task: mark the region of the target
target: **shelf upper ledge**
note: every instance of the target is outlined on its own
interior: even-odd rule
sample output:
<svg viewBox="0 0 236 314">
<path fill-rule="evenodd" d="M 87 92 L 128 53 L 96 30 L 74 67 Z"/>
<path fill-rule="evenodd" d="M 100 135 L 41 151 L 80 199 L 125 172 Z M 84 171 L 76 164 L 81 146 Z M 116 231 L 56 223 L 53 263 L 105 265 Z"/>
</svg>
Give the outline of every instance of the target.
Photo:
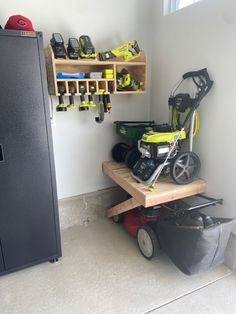
<svg viewBox="0 0 236 314">
<path fill-rule="evenodd" d="M 50 45 L 48 47 L 49 51 L 50 50 L 52 58 L 54 59 L 54 63 L 56 64 L 60 64 L 64 65 L 65 64 L 80 65 L 84 64 L 85 65 L 109 65 L 107 64 L 114 65 L 112 64 L 121 65 L 123 64 L 128 65 L 145 65 L 146 63 L 146 56 L 144 51 L 141 51 L 141 52 L 140 56 L 130 61 L 124 61 L 123 57 L 115 58 L 106 61 L 102 61 L 95 59 L 81 59 L 73 60 L 66 57 L 66 59 L 58 59 L 54 58 L 54 54 L 52 49 Z"/>
</svg>

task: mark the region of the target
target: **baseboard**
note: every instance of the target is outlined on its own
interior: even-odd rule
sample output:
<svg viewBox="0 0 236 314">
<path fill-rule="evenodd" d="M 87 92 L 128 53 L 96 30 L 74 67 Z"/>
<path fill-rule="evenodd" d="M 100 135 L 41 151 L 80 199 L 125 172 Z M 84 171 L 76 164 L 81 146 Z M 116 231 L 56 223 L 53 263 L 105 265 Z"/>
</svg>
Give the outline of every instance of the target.
<svg viewBox="0 0 236 314">
<path fill-rule="evenodd" d="M 90 193 L 80 195 L 72 197 L 59 200 L 59 209 L 60 223 L 61 229 L 65 229 L 77 225 L 86 225 L 99 219 L 104 219 L 106 216 L 106 209 L 107 209 L 127 199 L 127 194 L 124 190 L 117 186 L 112 188 L 105 189 Z"/>
</svg>

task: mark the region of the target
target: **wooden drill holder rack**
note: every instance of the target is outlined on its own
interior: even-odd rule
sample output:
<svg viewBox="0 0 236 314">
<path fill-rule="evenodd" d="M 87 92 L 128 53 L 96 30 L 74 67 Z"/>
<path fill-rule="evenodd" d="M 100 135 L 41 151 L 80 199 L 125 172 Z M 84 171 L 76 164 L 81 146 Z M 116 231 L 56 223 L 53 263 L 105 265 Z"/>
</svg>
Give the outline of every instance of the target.
<svg viewBox="0 0 236 314">
<path fill-rule="evenodd" d="M 50 45 L 49 47 L 45 49 L 46 63 L 48 78 L 49 91 L 50 95 L 54 95 L 59 96 L 58 87 L 61 83 L 65 88 L 64 96 L 70 96 L 69 87 L 72 86 L 75 88 L 75 96 L 80 96 L 81 94 L 79 91 L 82 85 L 85 89 L 85 95 L 90 95 L 90 86 L 95 87 L 95 95 L 100 94 L 99 90 L 103 89 L 105 94 L 141 94 L 146 93 L 147 79 L 147 59 L 143 51 L 140 56 L 131 61 L 124 62 L 122 57 L 106 61 L 101 61 L 93 59 L 84 59 L 72 60 L 67 57 L 66 59 L 56 59 Z M 134 91 L 127 90 L 123 91 L 118 91 L 117 88 L 116 75 L 125 67 L 130 73 L 134 80 L 141 82 L 143 82 L 142 90 Z M 98 78 L 92 79 L 88 78 L 78 79 L 58 79 L 56 75 L 59 72 L 69 72 L 73 73 L 82 72 L 86 73 L 93 72 L 101 72 L 106 69 L 110 69 L 113 70 L 114 76 L 113 78 Z"/>
</svg>

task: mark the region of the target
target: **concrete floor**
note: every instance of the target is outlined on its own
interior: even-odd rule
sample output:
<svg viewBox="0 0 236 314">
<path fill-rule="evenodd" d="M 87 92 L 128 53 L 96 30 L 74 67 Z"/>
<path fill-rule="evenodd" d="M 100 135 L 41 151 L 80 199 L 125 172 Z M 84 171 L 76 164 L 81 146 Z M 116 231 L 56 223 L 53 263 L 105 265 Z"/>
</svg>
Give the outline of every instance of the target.
<svg viewBox="0 0 236 314">
<path fill-rule="evenodd" d="M 236 275 L 223 265 L 199 275 L 187 276 L 180 272 L 162 252 L 156 260 L 150 262 L 144 259 L 139 252 L 135 240 L 124 231 L 122 226 L 116 225 L 108 220 L 101 220 L 84 227 L 72 227 L 62 232 L 63 258 L 56 264 L 45 263 L 0 278 L 0 314 L 25 314 L 48 313 L 62 314 L 79 313 L 127 314 L 138 313 L 190 313 L 236 313 Z"/>
</svg>

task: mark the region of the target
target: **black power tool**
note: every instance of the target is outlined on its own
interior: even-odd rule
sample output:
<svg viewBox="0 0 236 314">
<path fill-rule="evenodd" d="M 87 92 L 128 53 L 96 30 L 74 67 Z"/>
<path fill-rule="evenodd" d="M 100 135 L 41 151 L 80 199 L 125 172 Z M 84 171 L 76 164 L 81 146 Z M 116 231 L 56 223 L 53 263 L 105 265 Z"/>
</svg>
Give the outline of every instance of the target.
<svg viewBox="0 0 236 314">
<path fill-rule="evenodd" d="M 67 111 L 67 108 L 65 104 L 64 103 L 63 95 L 65 94 L 66 90 L 65 86 L 63 85 L 59 85 L 58 87 L 58 91 L 60 95 L 58 96 L 59 100 L 59 104 L 57 105 L 56 110 L 61 112 L 63 111 Z"/>
<path fill-rule="evenodd" d="M 52 47 L 54 54 L 55 58 L 62 58 L 66 59 L 66 50 L 64 46 L 64 41 L 62 35 L 59 33 L 53 33 L 52 36 L 52 40 L 51 38 L 50 43 Z"/>
<path fill-rule="evenodd" d="M 80 45 L 77 39 L 75 38 L 69 38 L 67 50 L 68 57 L 71 59 L 78 59 L 80 54 Z"/>
</svg>

